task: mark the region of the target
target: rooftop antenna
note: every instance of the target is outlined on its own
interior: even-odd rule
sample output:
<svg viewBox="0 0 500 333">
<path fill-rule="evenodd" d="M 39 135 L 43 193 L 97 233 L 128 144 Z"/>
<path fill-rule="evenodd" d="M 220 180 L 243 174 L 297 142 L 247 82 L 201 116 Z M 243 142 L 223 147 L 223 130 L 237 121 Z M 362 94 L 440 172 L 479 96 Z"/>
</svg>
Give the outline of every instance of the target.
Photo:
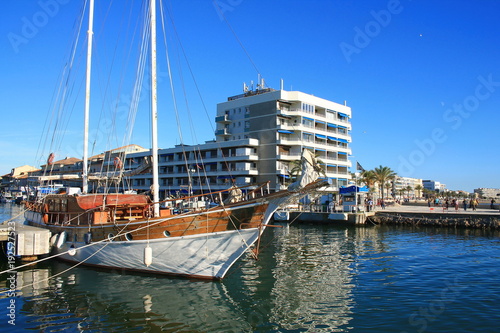
<svg viewBox="0 0 500 333">
<path fill-rule="evenodd" d="M 280 90 L 284 90 L 284 80 L 282 79 L 280 79 Z"/>
</svg>

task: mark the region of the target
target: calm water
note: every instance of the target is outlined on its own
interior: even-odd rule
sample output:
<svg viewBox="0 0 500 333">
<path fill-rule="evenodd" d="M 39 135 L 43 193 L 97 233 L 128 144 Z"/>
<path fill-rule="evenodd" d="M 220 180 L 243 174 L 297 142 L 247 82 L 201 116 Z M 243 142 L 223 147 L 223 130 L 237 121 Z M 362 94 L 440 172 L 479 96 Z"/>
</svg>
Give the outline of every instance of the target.
<svg viewBox="0 0 500 333">
<path fill-rule="evenodd" d="M 247 256 L 239 260 L 223 282 L 206 282 L 77 267 L 68 271 L 69 265 L 55 261 L 40 264 L 33 268 L 21 270 L 15 276 L 18 285 L 16 298 L 9 297 L 9 274 L 0 275 L 0 330 L 9 331 L 77 332 L 285 332 L 497 332 L 500 321 L 500 237 L 499 233 L 445 229 L 424 229 L 392 227 L 361 227 L 357 228 L 294 224 L 288 227 L 267 229 L 264 239 L 260 259 L 256 261 Z M 1 222 L 17 212 L 18 207 L 8 204 L 0 206 Z M 15 326 L 8 324 L 9 304 L 15 299 Z M 2 259 L 2 270 L 6 265 L 6 259 Z"/>
</svg>

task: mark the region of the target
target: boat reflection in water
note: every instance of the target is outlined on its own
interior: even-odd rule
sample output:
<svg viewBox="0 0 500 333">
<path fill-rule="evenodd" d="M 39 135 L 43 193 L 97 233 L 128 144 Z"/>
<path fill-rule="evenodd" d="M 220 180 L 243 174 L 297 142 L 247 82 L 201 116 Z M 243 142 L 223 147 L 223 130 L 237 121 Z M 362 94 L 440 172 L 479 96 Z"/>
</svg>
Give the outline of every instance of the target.
<svg viewBox="0 0 500 333">
<path fill-rule="evenodd" d="M 68 264 L 60 262 L 51 262 L 47 267 L 30 269 L 17 273 L 18 295 L 22 297 L 22 302 L 18 302 L 16 329 L 28 329 L 50 331 L 77 331 L 81 330 L 102 331 L 158 331 L 162 330 L 173 331 L 210 331 L 241 332 L 251 330 L 243 314 L 235 307 L 235 303 L 228 295 L 223 284 L 216 282 L 193 281 L 182 279 L 150 276 L 77 267 L 47 281 L 48 276 L 53 276 L 70 268 Z M 0 306 L 6 305 L 10 300 L 3 293 L 0 297 Z M 5 280 L 3 275 L 1 284 L 5 285 Z M 33 281 L 43 281 L 34 284 Z"/>
<path fill-rule="evenodd" d="M 354 271 L 351 266 L 354 249 L 351 232 L 357 233 L 365 230 L 349 231 L 344 229 L 333 232 L 319 227 L 285 227 L 273 228 L 262 240 L 262 247 L 259 260 L 255 261 L 250 255 L 242 257 L 227 277 L 221 281 L 199 281 L 89 268 L 81 266 L 68 270 L 71 266 L 66 263 L 55 261 L 18 273 L 18 285 L 23 298 L 22 321 L 18 323 L 17 328 L 53 331 L 58 330 L 162 330 L 173 331 L 234 332 L 305 329 L 325 332 L 348 324 L 352 317 L 353 300 L 351 294 Z M 31 286 L 31 281 L 40 281 Z"/>
</svg>

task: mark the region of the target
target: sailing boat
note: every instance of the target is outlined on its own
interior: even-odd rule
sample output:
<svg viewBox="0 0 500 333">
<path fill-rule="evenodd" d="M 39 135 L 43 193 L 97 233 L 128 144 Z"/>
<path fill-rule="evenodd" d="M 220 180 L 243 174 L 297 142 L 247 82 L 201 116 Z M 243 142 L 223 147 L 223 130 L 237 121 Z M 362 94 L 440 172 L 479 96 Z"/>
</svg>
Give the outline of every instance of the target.
<svg viewBox="0 0 500 333">
<path fill-rule="evenodd" d="M 85 108 L 83 176 L 82 195 L 72 195 L 68 193 L 50 194 L 35 202 L 26 202 L 27 210 L 25 216 L 29 224 L 50 229 L 52 233 L 53 250 L 61 259 L 76 263 L 94 266 L 207 279 L 222 279 L 236 260 L 259 240 L 275 211 L 280 207 L 295 201 L 328 184 L 318 179 L 317 164 L 311 152 L 305 148 L 303 158 L 303 170 L 301 179 L 287 189 L 272 193 L 262 184 L 244 195 L 241 188 L 234 187 L 228 190 L 176 198 L 174 202 L 195 200 L 202 196 L 219 196 L 222 200 L 222 191 L 230 195 L 216 207 L 194 205 L 185 207 L 178 215 L 170 208 L 160 209 L 158 172 L 156 90 L 156 3 L 152 0 L 149 7 L 151 48 L 151 95 L 153 199 L 141 194 L 110 193 L 88 194 L 87 154 L 90 71 L 92 38 L 93 0 L 90 0 L 87 65 L 87 90 Z"/>
</svg>

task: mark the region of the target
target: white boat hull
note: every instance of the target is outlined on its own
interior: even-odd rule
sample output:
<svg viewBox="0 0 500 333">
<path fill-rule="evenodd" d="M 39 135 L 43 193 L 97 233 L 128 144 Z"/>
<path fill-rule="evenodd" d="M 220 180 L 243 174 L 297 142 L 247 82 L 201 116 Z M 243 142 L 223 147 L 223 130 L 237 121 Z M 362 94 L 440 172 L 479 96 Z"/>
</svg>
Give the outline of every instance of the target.
<svg viewBox="0 0 500 333">
<path fill-rule="evenodd" d="M 81 243 L 65 242 L 60 248 L 54 247 L 60 259 L 83 264 L 109 268 L 168 274 L 211 279 L 222 279 L 235 261 L 257 240 L 259 233 L 259 228 L 248 229 L 198 235 L 146 241 L 111 241 L 87 244 Z M 145 249 L 148 245 L 152 250 L 152 258 L 150 266 L 146 266 L 144 257 Z"/>
</svg>

